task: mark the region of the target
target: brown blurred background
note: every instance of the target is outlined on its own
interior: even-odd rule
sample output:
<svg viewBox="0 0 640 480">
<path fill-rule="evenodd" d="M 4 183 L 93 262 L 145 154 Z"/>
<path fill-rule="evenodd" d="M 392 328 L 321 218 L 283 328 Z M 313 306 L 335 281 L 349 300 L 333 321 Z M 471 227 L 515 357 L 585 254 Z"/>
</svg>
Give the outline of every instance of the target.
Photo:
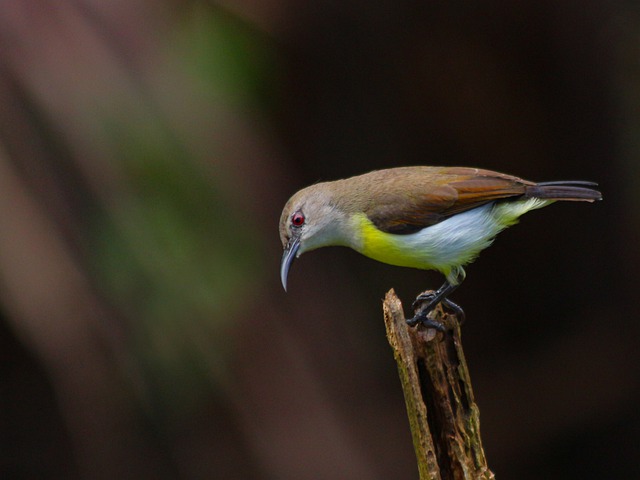
<svg viewBox="0 0 640 480">
<path fill-rule="evenodd" d="M 165 1 L 7 0 L 0 9 L 0 479 L 416 479 L 417 472 L 395 364 L 384 335 L 380 299 L 394 286 L 407 305 L 419 291 L 441 285 L 439 275 L 381 265 L 345 249 L 325 249 L 302 257 L 291 270 L 289 294 L 284 294 L 277 278 L 281 251 L 277 229 L 280 210 L 290 195 L 307 184 L 400 165 L 464 165 L 494 169 L 536 180 L 582 179 L 599 181 L 606 200 L 596 205 L 562 204 L 528 215 L 481 256 L 454 297 L 467 311 L 464 340 L 478 401 L 488 462 L 501 479 L 640 479 L 640 363 L 638 302 L 640 195 L 640 9 L 637 2 L 598 0 L 445 2 L 402 0 L 297 2 L 291 0 Z"/>
</svg>

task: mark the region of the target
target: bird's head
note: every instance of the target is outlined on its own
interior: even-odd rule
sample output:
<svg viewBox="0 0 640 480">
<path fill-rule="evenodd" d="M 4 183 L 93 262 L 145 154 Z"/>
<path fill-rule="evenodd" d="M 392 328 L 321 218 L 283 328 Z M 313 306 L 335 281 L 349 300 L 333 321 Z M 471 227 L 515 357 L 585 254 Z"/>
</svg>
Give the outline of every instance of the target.
<svg viewBox="0 0 640 480">
<path fill-rule="evenodd" d="M 347 216 L 338 206 L 337 198 L 332 187 L 335 182 L 315 184 L 300 191 L 293 195 L 284 208 L 281 216 L 279 228 L 280 236 L 284 249 L 280 271 L 282 284 L 286 291 L 287 278 L 290 267 L 294 260 L 305 252 L 326 246 L 348 245 L 348 231 L 345 227 Z"/>
</svg>

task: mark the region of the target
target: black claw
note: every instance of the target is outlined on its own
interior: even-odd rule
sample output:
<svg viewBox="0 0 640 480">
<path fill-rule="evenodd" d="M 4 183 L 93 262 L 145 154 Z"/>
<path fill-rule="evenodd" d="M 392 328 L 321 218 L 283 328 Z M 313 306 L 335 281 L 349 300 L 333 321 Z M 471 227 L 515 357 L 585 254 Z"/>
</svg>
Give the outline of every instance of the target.
<svg viewBox="0 0 640 480">
<path fill-rule="evenodd" d="M 444 333 L 446 330 L 443 324 L 429 317 L 430 313 L 434 310 L 438 303 L 431 298 L 434 294 L 424 294 L 419 296 L 414 305 L 422 301 L 431 300 L 430 302 L 421 308 L 414 316 L 415 317 L 406 320 L 408 325 L 413 327 L 421 323 L 426 328 L 433 328 Z"/>
<path fill-rule="evenodd" d="M 453 311 L 453 313 L 458 317 L 460 325 L 465 321 L 465 315 L 463 309 L 458 305 L 447 298 L 447 296 L 454 291 L 457 286 L 446 282 L 441 288 L 434 292 L 433 291 L 420 294 L 412 304 L 412 308 L 414 311 L 421 307 L 421 315 L 425 316 L 436 308 L 437 304 L 440 303 L 446 308 Z M 417 319 L 414 324 L 420 323 Z"/>
<path fill-rule="evenodd" d="M 430 292 L 428 293 L 423 293 L 418 296 L 414 301 L 411 306 L 412 310 L 416 310 L 419 305 L 424 303 L 427 302 L 432 302 L 435 297 L 435 292 Z"/>
<path fill-rule="evenodd" d="M 458 318 L 459 325 L 460 324 L 464 323 L 466 316 L 463 309 L 457 304 L 448 299 L 443 299 L 442 303 L 445 307 L 453 311 L 454 315 Z"/>
<path fill-rule="evenodd" d="M 422 321 L 422 325 L 426 328 L 433 328 L 441 332 L 445 332 L 446 330 L 445 326 L 441 323 L 431 319 L 432 318 L 426 318 L 426 319 Z"/>
<path fill-rule="evenodd" d="M 407 324 L 412 327 L 413 327 L 420 323 L 426 328 L 432 328 L 442 332 L 447 331 L 443 324 L 428 317 L 424 311 L 421 311 L 412 318 L 406 320 Z"/>
<path fill-rule="evenodd" d="M 458 268 L 456 277 L 450 281 L 449 278 L 438 290 L 420 294 L 412 304 L 412 309 L 417 312 L 412 319 L 407 319 L 407 325 L 414 326 L 421 323 L 427 328 L 432 328 L 444 332 L 445 328 L 441 323 L 429 318 L 429 315 L 436 307 L 440 303 L 455 314 L 460 324 L 464 322 L 465 316 L 464 312 L 461 307 L 447 298 L 457 287 L 464 277 L 464 271 Z"/>
</svg>

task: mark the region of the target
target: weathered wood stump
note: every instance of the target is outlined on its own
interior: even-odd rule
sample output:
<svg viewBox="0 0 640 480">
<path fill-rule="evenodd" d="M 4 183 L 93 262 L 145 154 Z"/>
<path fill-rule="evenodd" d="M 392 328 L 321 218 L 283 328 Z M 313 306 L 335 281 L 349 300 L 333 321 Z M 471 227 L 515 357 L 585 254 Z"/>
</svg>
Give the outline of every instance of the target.
<svg viewBox="0 0 640 480">
<path fill-rule="evenodd" d="M 459 322 L 455 315 L 445 313 L 439 305 L 432 317 L 447 327 L 445 333 L 419 326 L 414 328 L 407 325 L 401 302 L 391 289 L 387 294 L 383 305 L 387 336 L 395 356 L 405 399 L 421 480 L 487 480 L 496 478 L 488 467 L 481 441 L 479 421 L 479 410 L 475 401 L 461 341 Z"/>
</svg>

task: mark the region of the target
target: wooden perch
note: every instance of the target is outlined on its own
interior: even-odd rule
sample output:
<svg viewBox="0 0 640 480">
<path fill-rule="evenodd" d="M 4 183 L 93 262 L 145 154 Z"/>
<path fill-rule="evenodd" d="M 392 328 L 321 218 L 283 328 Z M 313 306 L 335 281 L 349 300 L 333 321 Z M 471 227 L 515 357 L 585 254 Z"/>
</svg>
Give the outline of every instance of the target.
<svg viewBox="0 0 640 480">
<path fill-rule="evenodd" d="M 401 303 L 392 288 L 387 294 L 383 304 L 387 336 L 394 352 L 403 389 L 418 465 L 420 480 L 487 480 L 496 478 L 488 468 L 481 441 L 479 423 L 479 410 L 475 402 L 460 338 L 459 320 L 453 315 L 444 313 L 439 305 L 433 317 L 447 327 L 446 334 L 419 326 L 415 328 L 407 325 Z"/>
</svg>

